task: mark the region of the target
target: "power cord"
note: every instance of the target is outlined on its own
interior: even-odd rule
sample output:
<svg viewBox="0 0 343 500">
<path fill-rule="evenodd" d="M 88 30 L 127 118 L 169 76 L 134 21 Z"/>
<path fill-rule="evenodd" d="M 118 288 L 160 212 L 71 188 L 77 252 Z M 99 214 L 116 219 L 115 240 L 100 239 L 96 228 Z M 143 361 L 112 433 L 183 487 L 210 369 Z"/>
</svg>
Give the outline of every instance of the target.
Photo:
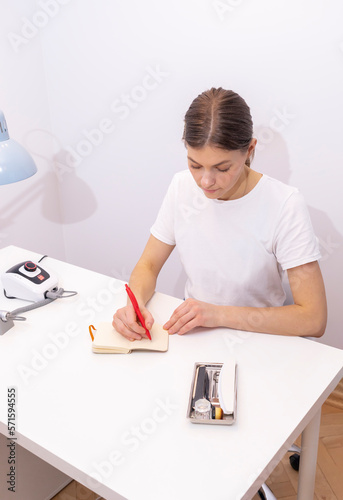
<svg viewBox="0 0 343 500">
<path fill-rule="evenodd" d="M 55 298 L 50 298 L 42 300 L 24 307 L 18 308 L 10 312 L 5 313 L 5 311 L 0 311 L 4 313 L 4 317 L 0 318 L 4 321 L 11 320 L 21 321 L 25 321 L 27 319 L 26 318 L 22 316 L 18 316 L 19 314 L 38 308 L 43 306 L 57 299 L 57 297 Z"/>
<path fill-rule="evenodd" d="M 48 257 L 48 255 L 43 255 L 38 261 L 38 263 L 42 261 L 44 258 Z"/>
<path fill-rule="evenodd" d="M 79 292 L 73 291 L 66 291 L 62 288 L 60 288 L 56 290 L 54 289 L 49 291 L 45 293 L 45 295 L 47 298 L 55 300 L 55 299 L 60 298 L 67 298 L 75 295 Z"/>
</svg>

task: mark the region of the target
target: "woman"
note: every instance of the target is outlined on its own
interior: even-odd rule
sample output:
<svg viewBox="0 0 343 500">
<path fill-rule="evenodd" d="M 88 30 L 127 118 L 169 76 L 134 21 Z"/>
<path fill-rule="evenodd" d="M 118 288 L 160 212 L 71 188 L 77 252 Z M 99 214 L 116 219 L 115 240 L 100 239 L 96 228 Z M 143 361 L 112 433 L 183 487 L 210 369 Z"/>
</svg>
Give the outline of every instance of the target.
<svg viewBox="0 0 343 500">
<path fill-rule="evenodd" d="M 327 313 L 324 284 L 318 262 L 320 252 L 304 200 L 297 190 L 250 168 L 257 140 L 253 138 L 253 125 L 249 107 L 241 97 L 232 91 L 214 88 L 201 94 L 194 100 L 186 114 L 183 139 L 187 150 L 188 170 L 176 174 L 169 188 L 143 253 L 132 273 L 129 284 L 136 296 L 148 329 L 152 326 L 154 319 L 145 306 L 154 292 L 159 272 L 173 250 L 177 246 L 187 277 L 184 301 L 174 312 L 164 327 L 171 334 L 184 334 L 196 327 L 220 327 L 274 334 L 321 337 L 325 330 Z M 113 318 L 113 325 L 122 335 L 131 340 L 144 338 L 144 330 L 138 322 L 130 301 L 127 306 L 117 311 Z M 285 297 L 282 280 L 286 272 L 293 297 L 293 304 L 284 305 Z"/>
</svg>

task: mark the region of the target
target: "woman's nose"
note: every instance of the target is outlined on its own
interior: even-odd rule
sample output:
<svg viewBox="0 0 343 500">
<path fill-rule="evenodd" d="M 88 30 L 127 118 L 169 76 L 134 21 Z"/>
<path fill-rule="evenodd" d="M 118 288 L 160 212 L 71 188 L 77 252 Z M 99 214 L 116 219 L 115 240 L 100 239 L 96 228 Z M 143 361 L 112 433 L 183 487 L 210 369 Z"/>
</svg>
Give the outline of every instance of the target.
<svg viewBox="0 0 343 500">
<path fill-rule="evenodd" d="M 204 173 L 201 179 L 201 186 L 205 188 L 208 188 L 214 185 L 215 183 L 215 179 L 212 173 Z"/>
</svg>

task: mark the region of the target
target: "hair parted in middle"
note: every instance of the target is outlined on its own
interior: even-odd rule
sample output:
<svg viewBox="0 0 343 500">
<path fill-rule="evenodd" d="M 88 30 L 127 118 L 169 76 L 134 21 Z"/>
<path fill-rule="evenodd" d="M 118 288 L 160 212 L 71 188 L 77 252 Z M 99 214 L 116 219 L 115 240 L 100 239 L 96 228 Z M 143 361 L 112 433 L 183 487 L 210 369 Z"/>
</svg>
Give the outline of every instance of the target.
<svg viewBox="0 0 343 500">
<path fill-rule="evenodd" d="M 193 148 L 201 148 L 205 146 L 210 146 L 228 150 L 239 150 L 243 152 L 247 151 L 253 136 L 253 123 L 249 107 L 243 98 L 233 91 L 225 89 L 221 88 L 212 88 L 200 94 L 194 99 L 185 115 L 183 139 L 186 146 L 188 145 Z M 245 163 L 250 167 L 250 157 Z"/>
</svg>

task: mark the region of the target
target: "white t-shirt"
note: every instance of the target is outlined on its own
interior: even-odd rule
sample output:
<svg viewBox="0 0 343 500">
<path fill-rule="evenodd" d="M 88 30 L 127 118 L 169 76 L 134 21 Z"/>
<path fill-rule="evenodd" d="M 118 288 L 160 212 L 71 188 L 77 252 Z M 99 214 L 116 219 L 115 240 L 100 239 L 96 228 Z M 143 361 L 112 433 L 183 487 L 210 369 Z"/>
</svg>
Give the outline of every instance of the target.
<svg viewBox="0 0 343 500">
<path fill-rule="evenodd" d="M 297 189 L 264 175 L 253 189 L 241 199 L 223 201 L 208 199 L 197 185 L 190 172 L 186 170 L 175 175 L 165 197 L 156 220 L 151 229 L 152 235 L 166 244 L 176 245 L 187 276 L 185 296 L 215 304 L 259 307 L 284 305 L 285 293 L 282 284 L 282 274 L 287 269 L 320 259 L 319 245 L 314 233 L 305 201 Z"/>
</svg>

